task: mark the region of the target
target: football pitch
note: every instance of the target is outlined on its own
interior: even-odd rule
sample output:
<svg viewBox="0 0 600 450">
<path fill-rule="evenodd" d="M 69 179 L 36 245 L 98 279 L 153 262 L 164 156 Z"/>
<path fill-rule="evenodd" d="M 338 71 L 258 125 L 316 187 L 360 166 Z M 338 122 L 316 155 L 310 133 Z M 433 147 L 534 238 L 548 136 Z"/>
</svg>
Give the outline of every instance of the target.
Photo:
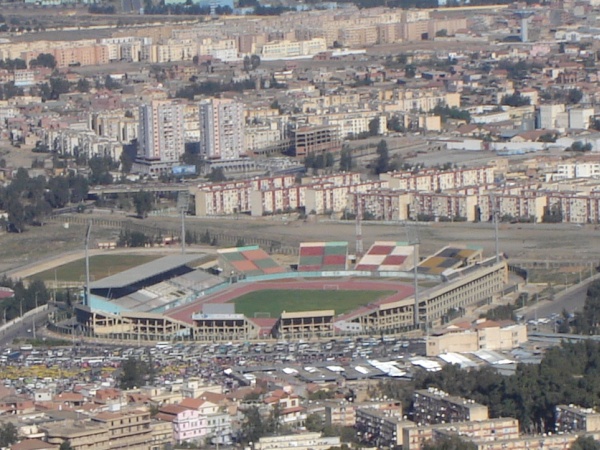
<svg viewBox="0 0 600 450">
<path fill-rule="evenodd" d="M 90 275 L 92 281 L 100 279 L 157 259 L 162 256 L 157 254 L 147 255 L 116 255 L 96 255 L 90 257 Z M 30 277 L 30 279 L 39 279 L 45 281 L 52 281 L 56 278 L 59 281 L 72 282 L 77 282 L 85 280 L 85 259 L 80 259 L 57 267 L 56 269 L 50 269 L 36 274 Z"/>
<path fill-rule="evenodd" d="M 254 291 L 243 295 L 230 301 L 235 304 L 235 311 L 250 318 L 259 317 L 278 317 L 284 311 L 289 312 L 334 309 L 336 316 L 394 294 L 395 291 L 353 290 L 338 290 L 332 285 L 332 289 L 314 290 L 304 290 L 270 289 Z"/>
</svg>

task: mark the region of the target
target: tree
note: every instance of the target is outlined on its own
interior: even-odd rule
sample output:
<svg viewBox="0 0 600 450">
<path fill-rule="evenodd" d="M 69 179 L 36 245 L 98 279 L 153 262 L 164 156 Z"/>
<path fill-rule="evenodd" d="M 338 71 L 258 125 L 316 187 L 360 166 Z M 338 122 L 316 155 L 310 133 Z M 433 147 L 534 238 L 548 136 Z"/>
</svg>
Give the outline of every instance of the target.
<svg viewBox="0 0 600 450">
<path fill-rule="evenodd" d="M 9 447 L 13 444 L 17 442 L 18 438 L 18 430 L 15 425 L 10 422 L 6 422 L 0 426 L 0 447 Z"/>
<path fill-rule="evenodd" d="M 121 89 L 122 85 L 111 76 L 110 75 L 106 75 L 104 82 L 104 86 L 106 89 L 113 90 Z"/>
<path fill-rule="evenodd" d="M 252 70 L 253 70 L 257 69 L 260 65 L 261 63 L 261 59 L 259 55 L 253 54 L 250 58 L 250 66 Z"/>
<path fill-rule="evenodd" d="M 416 74 L 416 68 L 414 65 L 410 64 L 405 67 L 405 77 L 408 78 L 415 78 Z"/>
<path fill-rule="evenodd" d="M 351 171 L 353 167 L 353 163 L 352 156 L 350 149 L 346 148 L 345 148 L 341 150 L 340 159 L 340 171 Z"/>
<path fill-rule="evenodd" d="M 244 418 L 241 429 L 242 439 L 245 442 L 256 442 L 267 433 L 266 424 L 262 417 L 258 408 L 254 406 L 247 409 L 243 412 Z"/>
<path fill-rule="evenodd" d="M 91 85 L 89 81 L 85 78 L 80 78 L 77 83 L 76 86 L 77 91 L 78 91 L 82 93 L 86 93 L 90 91 Z"/>
<path fill-rule="evenodd" d="M 596 440 L 591 436 L 580 436 L 571 444 L 570 450 L 600 450 L 600 442 Z"/>
<path fill-rule="evenodd" d="M 69 186 L 69 182 L 67 178 L 63 177 L 54 177 L 49 180 L 48 185 L 48 189 L 46 193 L 46 199 L 52 208 L 62 208 L 66 206 L 69 202 L 70 197 Z"/>
<path fill-rule="evenodd" d="M 59 447 L 59 450 L 72 450 L 72 448 L 71 444 L 69 440 L 65 440 L 67 441 L 63 441 Z"/>
<path fill-rule="evenodd" d="M 222 182 L 227 180 L 227 177 L 225 176 L 223 168 L 218 167 L 220 168 L 213 168 L 209 174 L 208 173 L 207 179 L 212 182 Z"/>
<path fill-rule="evenodd" d="M 39 67 L 45 67 L 49 68 L 54 69 L 57 65 L 55 57 L 51 54 L 47 53 L 41 53 L 38 57 L 30 61 L 30 68 Z"/>
<path fill-rule="evenodd" d="M 119 388 L 125 390 L 143 386 L 145 383 L 145 376 L 150 373 L 150 368 L 147 363 L 141 360 L 130 357 L 121 365 L 121 372 L 118 379 Z"/>
<path fill-rule="evenodd" d="M 440 29 L 442 30 L 438 30 L 435 35 L 437 37 L 446 37 L 448 36 L 448 32 L 447 29 Z"/>
<path fill-rule="evenodd" d="M 570 104 L 577 104 L 582 100 L 583 96 L 583 92 L 577 88 L 573 88 L 568 91 L 567 96 L 567 102 Z"/>
<path fill-rule="evenodd" d="M 404 126 L 401 122 L 399 117 L 395 115 L 388 121 L 387 126 L 388 130 L 390 130 L 396 132 L 404 132 L 406 131 Z"/>
<path fill-rule="evenodd" d="M 243 69 L 244 71 L 249 72 L 251 68 L 251 61 L 250 56 L 246 55 L 243 60 Z"/>
<path fill-rule="evenodd" d="M 502 104 L 513 107 L 517 107 L 521 106 L 530 105 L 530 98 L 522 95 L 518 92 L 516 92 L 511 95 L 505 95 L 502 99 Z"/>
<path fill-rule="evenodd" d="M 369 135 L 372 136 L 377 136 L 379 133 L 380 124 L 380 120 L 379 117 L 376 117 L 369 121 L 368 127 L 369 129 Z"/>
<path fill-rule="evenodd" d="M 377 146 L 376 152 L 378 156 L 376 161 L 375 168 L 375 174 L 387 173 L 389 171 L 390 161 L 389 153 L 387 143 L 385 140 L 381 140 Z"/>
<path fill-rule="evenodd" d="M 146 191 L 139 191 L 133 195 L 133 202 L 136 212 L 139 217 L 143 219 L 147 217 L 148 213 L 153 210 L 153 193 Z"/>
<path fill-rule="evenodd" d="M 319 432 L 323 431 L 324 425 L 323 419 L 320 415 L 316 413 L 312 413 L 306 417 L 305 426 L 308 431 L 313 432 Z"/>
</svg>

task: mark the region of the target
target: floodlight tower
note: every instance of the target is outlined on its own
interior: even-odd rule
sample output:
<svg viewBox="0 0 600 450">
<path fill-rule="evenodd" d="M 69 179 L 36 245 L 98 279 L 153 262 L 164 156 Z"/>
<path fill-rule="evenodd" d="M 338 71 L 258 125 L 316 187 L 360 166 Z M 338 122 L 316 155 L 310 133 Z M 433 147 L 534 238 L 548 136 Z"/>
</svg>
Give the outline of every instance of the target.
<svg viewBox="0 0 600 450">
<path fill-rule="evenodd" d="M 489 194 L 490 203 L 490 207 L 492 215 L 492 219 L 494 224 L 494 232 L 495 250 L 495 254 L 496 262 L 500 262 L 499 239 L 499 213 L 497 205 L 496 197 L 494 193 Z"/>
<path fill-rule="evenodd" d="M 85 300 L 84 304 L 89 307 L 90 295 L 90 275 L 89 252 L 89 245 L 92 226 L 92 221 L 88 219 L 88 224 L 86 232 L 85 241 L 85 253 L 86 285 Z"/>
<path fill-rule="evenodd" d="M 179 191 L 177 201 L 177 209 L 180 214 L 181 218 L 181 253 L 185 254 L 186 241 L 185 230 L 185 215 L 188 211 L 190 196 L 190 192 L 187 190 L 183 191 Z"/>
<path fill-rule="evenodd" d="M 414 323 L 415 329 L 419 328 L 421 321 L 419 310 L 418 280 L 418 254 L 420 241 L 418 231 L 416 224 L 412 226 L 407 224 L 405 229 L 407 237 L 408 244 L 413 246 L 413 278 L 414 300 Z M 424 318 L 426 327 L 427 327 L 428 317 L 427 304 L 425 304 L 425 314 Z"/>
<path fill-rule="evenodd" d="M 356 197 L 357 202 L 356 215 L 356 238 L 355 251 L 357 260 L 363 253 L 362 228 L 361 222 L 363 213 L 362 202 L 362 194 L 357 192 Z"/>
</svg>

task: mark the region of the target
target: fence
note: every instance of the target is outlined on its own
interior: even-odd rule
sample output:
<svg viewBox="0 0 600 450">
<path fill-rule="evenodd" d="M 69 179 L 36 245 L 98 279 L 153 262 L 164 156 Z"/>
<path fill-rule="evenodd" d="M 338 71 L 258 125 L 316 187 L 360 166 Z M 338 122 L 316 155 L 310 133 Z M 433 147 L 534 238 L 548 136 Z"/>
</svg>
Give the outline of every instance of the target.
<svg viewBox="0 0 600 450">
<path fill-rule="evenodd" d="M 54 219 L 72 224 L 87 225 L 90 221 L 94 227 L 118 229 L 141 232 L 149 236 L 159 236 L 157 235 L 170 236 L 181 239 L 181 230 L 179 224 L 149 225 L 128 220 L 97 218 L 97 217 L 90 218 L 83 215 L 62 215 Z M 245 245 L 257 245 L 269 252 L 295 256 L 299 254 L 299 248 L 295 246 L 283 245 L 280 241 L 262 238 L 251 237 L 231 234 L 222 232 L 222 228 L 202 227 L 192 222 L 186 222 L 186 231 L 201 235 L 208 230 L 211 238 L 216 240 L 220 246 L 226 245 L 235 246 L 238 242 L 243 241 Z"/>
</svg>

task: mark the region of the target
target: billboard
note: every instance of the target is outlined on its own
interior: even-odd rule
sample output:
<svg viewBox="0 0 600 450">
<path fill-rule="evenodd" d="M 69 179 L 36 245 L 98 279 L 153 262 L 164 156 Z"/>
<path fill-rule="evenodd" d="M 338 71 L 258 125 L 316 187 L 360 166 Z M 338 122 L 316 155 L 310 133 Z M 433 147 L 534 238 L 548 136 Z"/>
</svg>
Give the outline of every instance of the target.
<svg viewBox="0 0 600 450">
<path fill-rule="evenodd" d="M 194 165 L 181 165 L 179 166 L 173 166 L 172 169 L 172 173 L 175 175 L 195 175 L 196 173 L 196 166 Z"/>
</svg>

